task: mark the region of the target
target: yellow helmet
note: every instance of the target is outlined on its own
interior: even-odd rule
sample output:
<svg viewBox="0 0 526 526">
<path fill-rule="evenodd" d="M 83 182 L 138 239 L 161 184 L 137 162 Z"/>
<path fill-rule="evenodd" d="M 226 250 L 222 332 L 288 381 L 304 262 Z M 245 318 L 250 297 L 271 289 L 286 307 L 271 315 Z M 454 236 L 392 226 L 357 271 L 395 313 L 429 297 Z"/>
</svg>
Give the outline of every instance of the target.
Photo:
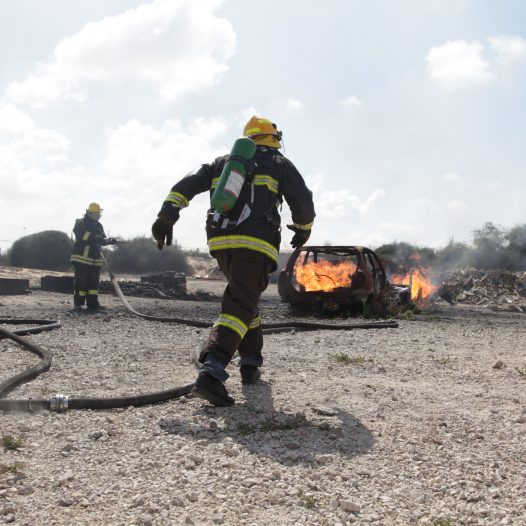
<svg viewBox="0 0 526 526">
<path fill-rule="evenodd" d="M 282 131 L 278 131 L 276 124 L 267 119 L 255 116 L 254 116 L 249 119 L 244 128 L 243 135 L 250 138 L 259 145 L 264 145 L 276 148 L 281 148 Z"/>
<path fill-rule="evenodd" d="M 95 202 L 91 202 L 93 203 L 90 203 L 87 209 L 87 212 L 94 213 L 100 213 L 102 210 L 99 204 Z"/>
</svg>

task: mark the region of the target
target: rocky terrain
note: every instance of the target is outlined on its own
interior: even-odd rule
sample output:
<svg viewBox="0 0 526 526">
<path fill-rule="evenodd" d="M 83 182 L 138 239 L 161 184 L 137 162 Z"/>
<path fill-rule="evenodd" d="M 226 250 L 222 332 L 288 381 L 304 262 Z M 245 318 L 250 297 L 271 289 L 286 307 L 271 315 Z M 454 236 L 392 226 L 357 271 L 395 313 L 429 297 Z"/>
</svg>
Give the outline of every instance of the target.
<svg viewBox="0 0 526 526">
<path fill-rule="evenodd" d="M 235 363 L 230 364 L 227 386 L 237 403 L 232 408 L 213 408 L 201 400 L 187 397 L 156 406 L 120 410 L 0 414 L 0 523 L 24 525 L 271 525 L 526 525 L 526 327 L 524 313 L 495 312 L 483 306 L 440 303 L 417 315 L 405 313 L 398 329 L 284 333 L 266 336 L 262 381 L 254 386 L 242 387 Z M 0 317 L 61 319 L 63 328 L 27 337 L 53 353 L 53 365 L 47 373 L 9 393 L 9 398 L 47 397 L 56 393 L 81 396 L 115 396 L 163 389 L 193 381 L 196 373 L 189 356 L 206 334 L 206 330 L 144 320 L 128 313 L 115 296 L 101 295 L 107 310 L 98 314 L 70 313 L 71 299 L 65 295 L 35 291 L 25 296 L 0 296 Z M 213 321 L 219 309 L 219 301 L 190 301 L 131 298 L 132 305 L 140 312 Z M 0 340 L 0 382 L 38 361 L 10 340 Z M 264 321 L 282 321 L 290 315 L 272 285 L 264 296 L 261 309 Z M 207 291 L 219 295 L 224 283 L 188 280 L 189 291 L 207 287 Z"/>
</svg>

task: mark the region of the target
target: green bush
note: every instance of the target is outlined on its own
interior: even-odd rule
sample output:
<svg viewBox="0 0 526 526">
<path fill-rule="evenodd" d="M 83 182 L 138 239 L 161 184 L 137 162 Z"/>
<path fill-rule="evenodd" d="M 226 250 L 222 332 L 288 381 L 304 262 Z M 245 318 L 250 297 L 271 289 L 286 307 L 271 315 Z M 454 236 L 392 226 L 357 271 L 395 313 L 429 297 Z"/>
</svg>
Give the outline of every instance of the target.
<svg viewBox="0 0 526 526">
<path fill-rule="evenodd" d="M 375 251 L 390 272 L 400 274 L 415 266 L 430 267 L 437 269 L 452 268 L 462 266 L 472 266 L 483 269 L 520 270 L 526 270 L 526 224 L 518 225 L 509 229 L 487 222 L 479 229 L 473 231 L 472 245 L 456 242 L 452 238 L 445 247 L 434 249 L 426 247 L 419 247 L 403 242 L 396 242 L 378 247 Z"/>
<path fill-rule="evenodd" d="M 473 232 L 473 241 L 474 247 L 472 264 L 478 268 L 490 269 L 503 268 L 507 268 L 508 253 L 506 255 L 508 243 L 506 230 L 504 228 L 497 226 L 488 221 L 482 228 Z"/>
<path fill-rule="evenodd" d="M 474 236 L 473 241 L 474 247 L 473 252 L 472 265 L 480 268 L 489 269 L 522 270 L 526 270 L 526 224 L 516 226 L 508 230 L 500 226 L 495 225 L 488 221 L 481 229 L 474 231 Z"/>
<path fill-rule="evenodd" d="M 163 271 L 169 270 L 179 272 L 190 273 L 191 269 L 180 246 L 176 243 L 169 247 L 164 247 L 162 251 L 158 250 L 153 239 L 142 236 L 125 241 L 126 243 L 119 244 L 111 249 L 105 249 L 105 255 L 113 272 L 139 273 Z"/>
<path fill-rule="evenodd" d="M 435 266 L 439 268 L 453 268 L 472 264 L 473 259 L 472 254 L 473 250 L 464 243 L 459 242 L 455 242 L 453 238 L 451 238 L 446 246 L 436 250 L 436 255 Z"/>
<path fill-rule="evenodd" d="M 67 270 L 70 266 L 70 260 L 73 244 L 70 238 L 64 232 L 49 230 L 25 236 L 15 241 L 7 254 L 7 263 L 13 266 L 49 270 Z"/>
</svg>

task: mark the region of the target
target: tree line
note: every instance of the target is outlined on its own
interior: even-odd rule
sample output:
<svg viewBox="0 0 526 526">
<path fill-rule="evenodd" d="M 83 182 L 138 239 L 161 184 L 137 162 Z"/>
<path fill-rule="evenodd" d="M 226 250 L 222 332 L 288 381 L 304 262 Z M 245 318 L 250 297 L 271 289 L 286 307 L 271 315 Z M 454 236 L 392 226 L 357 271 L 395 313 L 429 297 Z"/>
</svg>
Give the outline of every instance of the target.
<svg viewBox="0 0 526 526">
<path fill-rule="evenodd" d="M 192 270 L 187 261 L 187 255 L 178 244 L 174 243 L 170 250 L 159 251 L 152 240 L 141 235 L 112 247 L 103 248 L 104 254 L 113 271 L 123 273 L 141 273 L 170 270 L 190 274 Z M 21 267 L 48 270 L 67 271 L 72 269 L 70 258 L 73 247 L 73 241 L 65 232 L 49 230 L 22 237 L 14 242 L 5 255 L 0 255 L 0 264 Z"/>
<path fill-rule="evenodd" d="M 423 267 L 428 267 L 438 270 L 469 266 L 481 269 L 497 269 L 515 271 L 526 270 L 526 224 L 518 225 L 509 229 L 487 222 L 479 229 L 474 230 L 471 244 L 458 242 L 451 238 L 447 245 L 437 249 L 413 245 L 403 242 L 396 242 L 379 246 L 375 251 L 389 269 L 398 273 L 405 272 L 416 265 Z"/>
<path fill-rule="evenodd" d="M 388 269 L 394 272 L 404 272 L 416 265 L 441 269 L 470 266 L 482 269 L 526 270 L 526 223 L 509 229 L 487 222 L 479 229 L 473 231 L 473 238 L 470 244 L 455 241 L 451 239 L 447 245 L 438 249 L 414 245 L 404 242 L 395 242 L 373 248 Z M 109 264 L 115 272 L 128 273 L 141 273 L 170 270 L 191 274 L 192 270 L 188 262 L 188 256 L 203 256 L 205 253 L 195 250 L 185 251 L 175 242 L 170 250 L 159 251 L 151 239 L 143 236 L 130 239 L 121 244 L 103 249 Z M 0 254 L 0 264 L 13 266 L 48 270 L 67 271 L 71 269 L 70 257 L 74 242 L 65 232 L 49 230 L 22 237 L 15 241 L 6 254 Z"/>
</svg>

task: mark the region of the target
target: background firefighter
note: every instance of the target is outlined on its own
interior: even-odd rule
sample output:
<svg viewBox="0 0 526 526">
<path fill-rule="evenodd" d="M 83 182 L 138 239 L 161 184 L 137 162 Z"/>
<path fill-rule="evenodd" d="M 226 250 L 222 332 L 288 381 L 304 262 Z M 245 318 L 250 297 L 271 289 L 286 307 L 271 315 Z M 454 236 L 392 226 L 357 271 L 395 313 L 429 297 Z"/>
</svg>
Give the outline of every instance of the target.
<svg viewBox="0 0 526 526">
<path fill-rule="evenodd" d="M 237 350 L 240 356 L 240 371 L 243 384 L 254 384 L 260 377 L 259 367 L 263 364 L 262 350 L 263 342 L 258 306 L 260 295 L 268 286 L 269 273 L 276 269 L 280 242 L 280 221 L 279 208 L 284 198 L 291 210 L 293 225 L 287 225 L 294 233 L 291 244 L 294 248 L 302 245 L 308 240 L 315 215 L 311 191 L 307 187 L 301 175 L 291 162 L 279 152 L 282 134 L 271 121 L 253 116 L 244 127 L 244 136 L 253 140 L 257 146 L 252 165 L 245 179 L 234 208 L 224 215 L 212 208 L 208 211 L 206 227 L 209 249 L 228 281 L 222 300 L 221 311 L 200 354 L 201 365 L 193 393 L 217 406 L 229 406 L 235 402 L 228 394 L 223 384 L 229 376 L 225 369 Z M 225 164 L 230 158 L 226 155 L 202 166 L 175 184 L 164 202 L 156 220 L 152 226 L 152 233 L 159 249 L 172 242 L 174 224 L 179 218 L 180 210 L 188 205 L 190 200 L 199 193 L 209 190 L 212 197 Z"/>
<path fill-rule="evenodd" d="M 108 245 L 117 243 L 116 238 L 106 238 L 103 227 L 99 221 L 102 210 L 98 203 L 93 202 L 89 205 L 83 218 L 76 220 L 73 230 L 75 237 L 74 248 L 70 260 L 75 269 L 74 284 L 74 310 L 81 310 L 85 302 L 88 310 L 95 310 L 103 308 L 98 302 L 98 290 L 100 278 L 100 270 L 102 265 L 101 250 L 101 245 Z"/>
</svg>

